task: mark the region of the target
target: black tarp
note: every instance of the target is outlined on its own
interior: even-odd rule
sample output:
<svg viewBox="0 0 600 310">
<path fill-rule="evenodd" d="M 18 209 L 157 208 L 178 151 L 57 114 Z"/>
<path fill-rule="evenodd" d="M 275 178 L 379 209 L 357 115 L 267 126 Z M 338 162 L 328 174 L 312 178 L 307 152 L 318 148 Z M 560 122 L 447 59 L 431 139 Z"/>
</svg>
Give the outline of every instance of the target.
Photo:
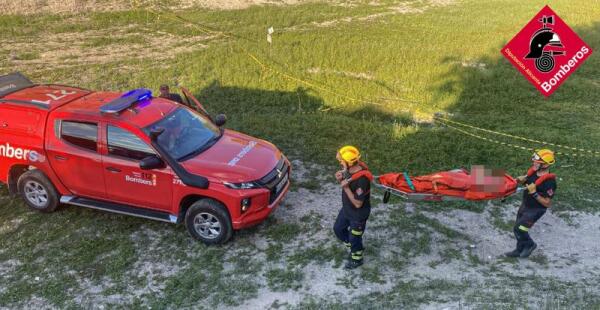
<svg viewBox="0 0 600 310">
<path fill-rule="evenodd" d="M 1 98 L 9 94 L 25 88 L 27 88 L 36 85 L 32 83 L 32 82 L 19 72 L 15 72 L 4 76 L 0 76 L 0 98 Z"/>
</svg>

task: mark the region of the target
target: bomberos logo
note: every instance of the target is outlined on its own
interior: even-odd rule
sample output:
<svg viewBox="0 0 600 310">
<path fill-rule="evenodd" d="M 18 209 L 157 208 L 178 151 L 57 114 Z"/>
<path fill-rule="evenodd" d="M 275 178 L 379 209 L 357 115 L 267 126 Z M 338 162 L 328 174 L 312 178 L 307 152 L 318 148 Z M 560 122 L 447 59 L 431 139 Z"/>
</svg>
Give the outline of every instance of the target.
<svg viewBox="0 0 600 310">
<path fill-rule="evenodd" d="M 543 95 L 550 96 L 592 53 L 591 49 L 556 13 L 546 6 L 502 49 L 502 53 Z"/>
<path fill-rule="evenodd" d="M 0 157 L 15 159 L 22 160 L 27 160 L 33 162 L 43 161 L 44 157 L 34 150 L 26 149 L 18 147 L 13 147 L 8 143 L 0 144 Z"/>
</svg>

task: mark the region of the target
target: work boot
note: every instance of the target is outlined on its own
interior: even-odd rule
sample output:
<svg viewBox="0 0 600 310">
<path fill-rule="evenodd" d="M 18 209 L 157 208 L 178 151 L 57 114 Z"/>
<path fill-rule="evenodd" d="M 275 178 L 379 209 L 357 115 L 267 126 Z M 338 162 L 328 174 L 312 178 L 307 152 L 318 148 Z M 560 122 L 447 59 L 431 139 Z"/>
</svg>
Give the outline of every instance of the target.
<svg viewBox="0 0 600 310">
<path fill-rule="evenodd" d="M 514 258 L 519 257 L 522 251 L 521 251 L 517 249 L 514 250 L 509 252 L 506 252 L 505 255 L 506 257 L 510 257 Z"/>
<path fill-rule="evenodd" d="M 533 251 L 537 248 L 537 245 L 534 241 L 530 247 L 528 247 L 524 248 L 522 252 L 520 253 L 520 257 L 522 258 L 526 258 L 530 256 Z"/>
<path fill-rule="evenodd" d="M 360 267 L 362 264 L 363 266 L 363 260 L 357 260 L 352 259 L 348 260 L 344 268 L 348 270 L 351 270 Z"/>
<path fill-rule="evenodd" d="M 347 242 L 344 243 L 347 249 L 350 250 L 351 248 L 351 243 Z M 349 260 L 353 259 L 352 258 L 352 254 L 353 253 L 349 252 L 347 258 Z"/>
</svg>

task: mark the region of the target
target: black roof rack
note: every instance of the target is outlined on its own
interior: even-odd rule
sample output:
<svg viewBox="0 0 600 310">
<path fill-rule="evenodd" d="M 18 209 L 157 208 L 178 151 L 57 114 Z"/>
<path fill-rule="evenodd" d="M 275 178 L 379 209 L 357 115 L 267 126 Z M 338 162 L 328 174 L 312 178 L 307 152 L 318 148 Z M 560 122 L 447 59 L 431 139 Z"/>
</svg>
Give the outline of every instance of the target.
<svg viewBox="0 0 600 310">
<path fill-rule="evenodd" d="M 15 72 L 4 76 L 0 76 L 0 98 L 20 90 L 31 87 L 36 85 L 23 75 L 19 72 Z"/>
<path fill-rule="evenodd" d="M 152 93 L 151 90 L 140 88 L 128 92 L 124 94 L 120 97 L 100 107 L 100 111 L 103 113 L 112 114 L 117 114 L 131 107 L 135 103 L 152 97 Z"/>
<path fill-rule="evenodd" d="M 40 102 L 25 100 L 5 99 L 0 99 L 0 104 L 9 103 L 13 104 L 22 105 L 32 106 L 45 110 L 49 110 L 49 106 L 46 104 Z"/>
</svg>

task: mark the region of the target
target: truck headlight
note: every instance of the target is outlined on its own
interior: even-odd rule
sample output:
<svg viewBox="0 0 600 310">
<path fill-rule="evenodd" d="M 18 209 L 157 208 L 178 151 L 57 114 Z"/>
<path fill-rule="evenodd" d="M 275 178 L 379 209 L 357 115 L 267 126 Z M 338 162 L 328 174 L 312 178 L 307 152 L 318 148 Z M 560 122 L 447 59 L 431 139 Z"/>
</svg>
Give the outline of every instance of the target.
<svg viewBox="0 0 600 310">
<path fill-rule="evenodd" d="M 259 188 L 260 186 L 254 182 L 249 182 L 235 183 L 223 182 L 224 185 L 232 189 L 250 189 Z"/>
</svg>

